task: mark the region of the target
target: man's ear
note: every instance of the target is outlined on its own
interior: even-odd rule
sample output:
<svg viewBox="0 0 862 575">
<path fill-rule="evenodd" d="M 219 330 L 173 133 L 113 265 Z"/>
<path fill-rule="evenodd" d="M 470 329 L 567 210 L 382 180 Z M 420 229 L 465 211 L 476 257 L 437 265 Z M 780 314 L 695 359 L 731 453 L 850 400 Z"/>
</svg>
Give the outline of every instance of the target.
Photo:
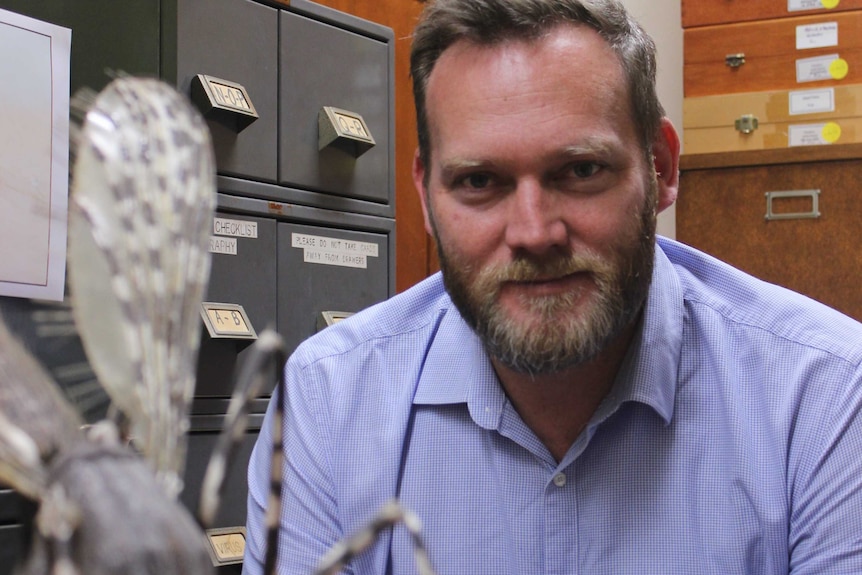
<svg viewBox="0 0 862 575">
<path fill-rule="evenodd" d="M 426 171 L 426 167 L 422 161 L 418 147 L 414 154 L 412 166 L 412 174 L 415 187 L 419 195 L 423 214 L 425 228 L 428 234 L 433 237 L 433 230 L 430 219 L 428 208 L 428 203 L 427 190 L 425 185 Z"/>
<path fill-rule="evenodd" d="M 673 204 L 677 197 L 679 182 L 679 166 L 680 144 L 679 136 L 670 120 L 666 117 L 661 119 L 661 127 L 652 148 L 652 152 L 654 159 L 654 165 L 657 176 L 658 188 L 658 196 L 657 211 L 660 212 Z"/>
</svg>

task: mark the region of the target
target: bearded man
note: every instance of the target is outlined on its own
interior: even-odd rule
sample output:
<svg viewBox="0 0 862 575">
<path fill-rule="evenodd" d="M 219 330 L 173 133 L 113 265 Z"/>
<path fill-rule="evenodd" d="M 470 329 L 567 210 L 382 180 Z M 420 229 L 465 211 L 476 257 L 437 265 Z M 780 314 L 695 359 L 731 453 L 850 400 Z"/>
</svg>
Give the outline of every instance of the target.
<svg viewBox="0 0 862 575">
<path fill-rule="evenodd" d="M 286 364 L 287 392 L 283 432 L 285 505 L 280 520 L 280 573 L 306 575 L 330 546 L 360 529 L 386 501 L 395 498 L 419 517 L 431 562 L 440 574 L 701 573 L 729 574 L 862 573 L 862 381 L 862 325 L 801 296 L 757 280 L 690 248 L 655 235 L 656 215 L 675 201 L 678 183 L 679 138 L 655 95 L 655 45 L 614 0 L 438 0 L 428 3 L 415 32 L 411 60 L 420 141 L 412 169 L 428 229 L 438 245 L 441 274 L 321 332 L 301 345 Z M 273 439 L 265 426 L 251 461 L 246 574 L 258 575 L 266 541 L 262 527 Z M 411 534 L 402 526 L 386 530 L 348 566 L 353 574 L 415 573 Z"/>
</svg>

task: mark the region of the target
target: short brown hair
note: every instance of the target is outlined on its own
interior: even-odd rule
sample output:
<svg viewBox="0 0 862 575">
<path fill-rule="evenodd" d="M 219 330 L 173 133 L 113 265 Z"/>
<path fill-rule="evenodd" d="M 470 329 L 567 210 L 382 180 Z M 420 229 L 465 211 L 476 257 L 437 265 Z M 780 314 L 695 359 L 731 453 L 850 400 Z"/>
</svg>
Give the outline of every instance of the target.
<svg viewBox="0 0 862 575">
<path fill-rule="evenodd" d="M 664 111 L 655 91 L 656 62 L 654 42 L 617 0 L 429 0 L 414 32 L 411 54 L 411 71 L 416 111 L 420 158 L 427 167 L 430 157 L 430 139 L 425 98 L 428 79 L 441 54 L 460 39 L 483 45 L 493 45 L 511 39 L 535 40 L 557 25 L 568 23 L 585 25 L 595 30 L 604 38 L 619 57 L 626 79 L 635 121 L 646 156 L 659 130 Z"/>
</svg>

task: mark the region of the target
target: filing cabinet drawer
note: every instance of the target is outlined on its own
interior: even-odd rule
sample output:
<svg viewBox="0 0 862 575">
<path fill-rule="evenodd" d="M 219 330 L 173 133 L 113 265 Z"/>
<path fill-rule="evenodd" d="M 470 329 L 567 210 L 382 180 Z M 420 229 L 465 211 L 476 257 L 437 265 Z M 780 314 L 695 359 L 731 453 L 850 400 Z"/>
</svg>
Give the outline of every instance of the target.
<svg viewBox="0 0 862 575">
<path fill-rule="evenodd" d="M 794 16 L 828 14 L 836 12 L 862 8 L 862 0 L 832 0 L 832 8 L 826 8 L 820 0 L 682 0 L 681 7 L 683 28 L 698 26 L 767 19 Z"/>
<path fill-rule="evenodd" d="M 388 298 L 391 269 L 388 235 L 381 233 L 349 230 L 323 225 L 292 223 L 280 223 L 278 232 L 279 252 L 279 331 L 284 338 L 289 352 L 293 351 L 300 342 L 315 333 L 322 313 L 328 311 L 355 312 Z"/>
<path fill-rule="evenodd" d="M 862 293 L 859 289 L 859 271 L 862 267 L 862 244 L 857 231 L 862 212 L 858 198 L 858 183 L 862 178 L 862 144 L 683 156 L 677 212 L 677 238 L 767 281 L 784 286 L 807 295 L 858 319 L 862 319 Z"/>
<path fill-rule="evenodd" d="M 244 127 L 236 121 L 240 114 L 226 114 L 220 118 L 208 117 L 207 122 L 210 128 L 219 173 L 267 181 L 275 181 L 277 177 L 278 117 L 278 10 L 252 0 L 162 0 L 162 44 L 163 78 L 177 86 L 180 92 L 191 96 L 191 83 L 199 73 L 241 85 L 245 89 L 259 118 Z"/>
<path fill-rule="evenodd" d="M 862 83 L 862 11 L 854 12 L 839 12 L 825 16 L 787 18 L 684 29 L 684 97 L 693 97 L 732 93 L 811 88 L 829 85 Z M 836 33 L 822 33 L 824 27 L 838 28 Z M 799 36 L 803 48 L 796 48 Z M 832 42 L 837 38 L 837 46 Z M 744 62 L 738 58 L 743 55 Z"/>
<path fill-rule="evenodd" d="M 193 513 L 197 513 L 201 491 L 201 485 L 211 455 L 216 445 L 224 417 L 203 417 L 192 415 L 191 426 L 188 438 L 188 452 L 184 480 L 185 487 L 180 496 L 181 502 Z M 247 498 L 248 493 L 246 472 L 250 456 L 259 431 L 259 421 L 261 417 L 256 418 L 257 428 L 251 426 L 239 443 L 228 471 L 221 504 L 212 528 L 244 527 L 246 522 Z"/>
<path fill-rule="evenodd" d="M 267 327 L 275 329 L 285 341 L 289 354 L 303 340 L 315 333 L 323 311 L 355 312 L 394 295 L 395 286 L 394 257 L 394 220 L 361 214 L 351 214 L 219 193 L 219 208 L 215 222 L 214 249 L 236 253 L 214 253 L 208 297 L 208 301 L 242 305 L 257 334 Z M 248 348 L 231 339 L 211 339 L 204 332 L 199 357 L 194 413 L 217 413 L 220 408 L 212 407 L 232 393 L 235 369 L 243 363 Z M 260 392 L 262 397 L 269 397 L 274 381 Z"/>
<path fill-rule="evenodd" d="M 277 263 L 276 223 L 274 219 L 243 214 L 239 215 L 218 211 L 215 218 L 211 248 L 212 265 L 206 301 L 224 304 L 237 304 L 243 307 L 254 330 L 257 334 L 268 326 L 275 326 L 276 319 Z M 247 342 L 230 339 L 211 339 L 204 329 L 198 363 L 197 383 L 195 397 L 229 397 L 233 389 L 235 368 L 241 365 L 247 350 Z"/>
<path fill-rule="evenodd" d="M 862 141 L 862 84 L 845 85 L 804 90 L 786 90 L 731 94 L 685 98 L 683 104 L 683 131 L 684 149 L 687 154 L 695 154 L 775 148 L 785 148 L 790 146 L 856 143 Z"/>
<path fill-rule="evenodd" d="M 381 203 L 393 203 L 391 124 L 392 90 L 390 44 L 384 39 L 346 29 L 293 12 L 282 11 L 280 15 L 281 44 L 280 51 L 280 118 L 279 180 L 282 185 Z M 360 116 L 365 122 L 375 145 L 357 157 L 353 154 L 334 147 L 319 148 L 319 113 L 324 106 L 337 108 Z"/>
</svg>

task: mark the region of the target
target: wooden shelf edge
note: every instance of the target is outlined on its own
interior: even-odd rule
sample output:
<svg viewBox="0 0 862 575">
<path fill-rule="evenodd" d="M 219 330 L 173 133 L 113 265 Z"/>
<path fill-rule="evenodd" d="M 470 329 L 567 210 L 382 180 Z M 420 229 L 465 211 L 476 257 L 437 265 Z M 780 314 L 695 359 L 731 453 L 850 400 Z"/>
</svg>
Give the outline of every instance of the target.
<svg viewBox="0 0 862 575">
<path fill-rule="evenodd" d="M 696 154 L 682 154 L 680 160 L 680 172 L 695 170 L 795 163 L 858 159 L 862 157 L 862 144 L 841 144 L 834 145 L 805 146 L 773 149 Z"/>
</svg>

